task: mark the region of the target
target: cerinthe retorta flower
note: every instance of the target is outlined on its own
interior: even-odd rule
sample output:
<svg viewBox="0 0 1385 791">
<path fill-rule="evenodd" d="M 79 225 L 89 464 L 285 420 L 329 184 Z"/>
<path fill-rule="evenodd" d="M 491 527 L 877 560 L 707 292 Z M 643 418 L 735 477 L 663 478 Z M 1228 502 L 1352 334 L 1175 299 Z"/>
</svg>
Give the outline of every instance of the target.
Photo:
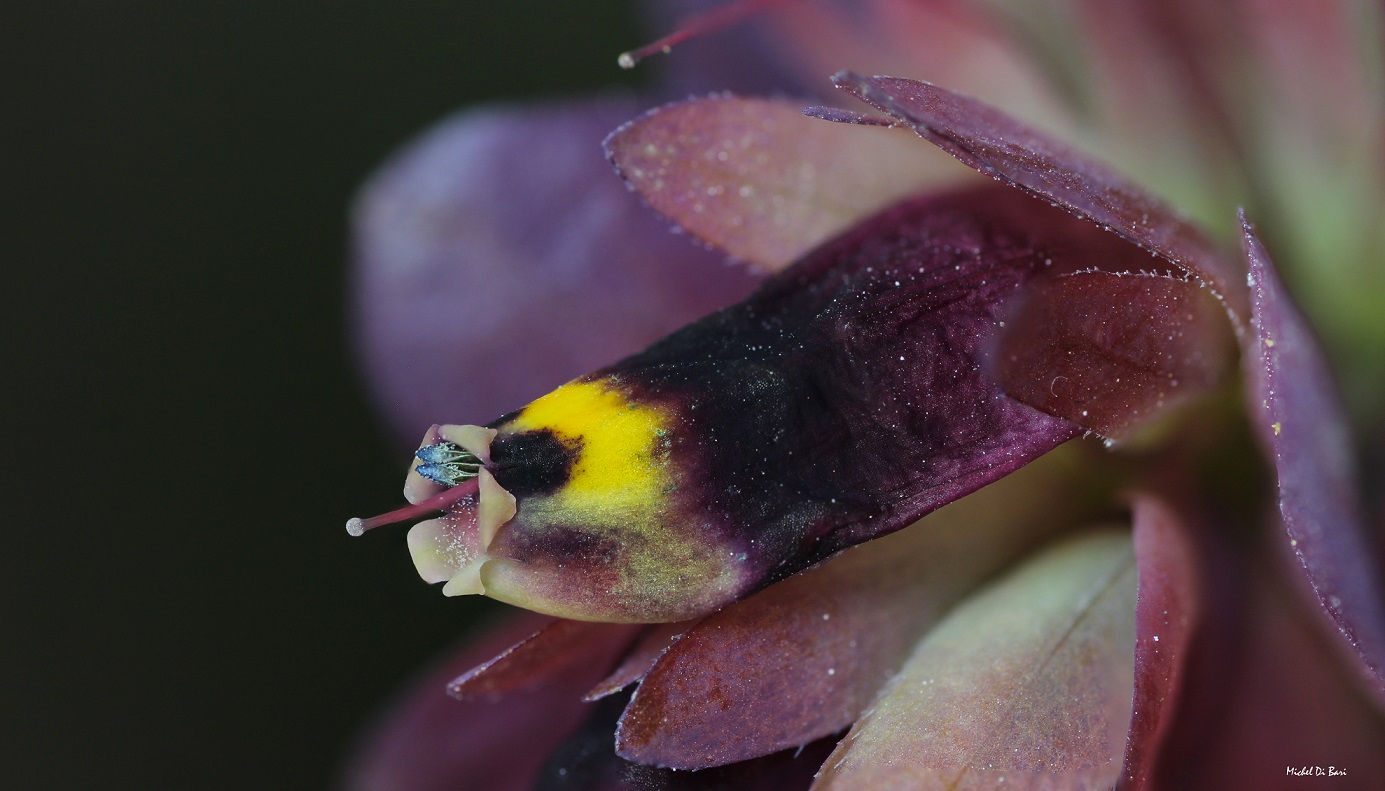
<svg viewBox="0 0 1385 791">
<path fill-rule="evenodd" d="M 1385 271 L 1381 232 L 1382 44 L 1359 28 L 1380 9 L 1349 3 L 1046 3 L 806 0 L 735 3 L 685 24 L 706 35 L 669 56 L 671 90 L 736 89 L 645 111 L 621 100 L 471 111 L 433 131 L 385 168 L 364 191 L 356 214 L 363 349 L 395 422 L 423 431 L 398 512 L 348 523 L 352 534 L 413 518 L 408 544 L 419 574 L 448 595 L 482 594 L 529 611 L 410 692 L 352 760 L 348 788 L 1156 789 L 1300 787 L 1296 767 L 1334 766 L 1341 788 L 1367 788 L 1385 773 L 1385 628 L 1380 536 L 1366 516 L 1352 431 L 1377 432 L 1385 324 L 1373 316 Z M 1299 289 L 1345 379 L 1346 407 L 1320 344 L 1274 265 Z"/>
</svg>

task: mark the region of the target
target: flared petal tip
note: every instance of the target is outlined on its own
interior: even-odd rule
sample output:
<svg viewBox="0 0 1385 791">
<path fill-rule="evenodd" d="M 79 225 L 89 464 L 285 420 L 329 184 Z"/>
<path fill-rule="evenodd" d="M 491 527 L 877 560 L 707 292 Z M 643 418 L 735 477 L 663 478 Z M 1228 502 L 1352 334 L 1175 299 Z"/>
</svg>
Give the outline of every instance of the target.
<svg viewBox="0 0 1385 791">
<path fill-rule="evenodd" d="M 485 547 L 479 540 L 474 512 L 469 510 L 444 517 L 420 522 L 409 531 L 407 541 L 408 548 L 416 569 L 423 580 L 429 583 L 448 582 L 484 561 Z"/>
<path fill-rule="evenodd" d="M 517 514 L 517 499 L 497 482 L 489 470 L 481 469 L 479 476 L 479 506 L 477 510 L 476 518 L 482 546 L 489 546 L 500 527 L 510 521 Z"/>
<path fill-rule="evenodd" d="M 407 541 L 411 557 L 421 578 L 428 583 L 445 583 L 441 592 L 446 596 L 475 595 L 487 593 L 481 574 L 483 566 L 492 559 L 487 550 L 500 528 L 516 514 L 516 499 L 496 482 L 488 470 L 482 470 L 478 476 L 479 484 L 474 492 L 463 497 L 449 507 L 447 515 L 419 523 L 410 530 Z"/>
<path fill-rule="evenodd" d="M 417 523 L 409 532 L 407 541 L 412 560 L 421 578 L 428 583 L 444 583 L 443 595 L 452 596 L 486 593 L 479 572 L 489 557 L 487 549 L 501 527 L 513 518 L 518 510 L 516 498 L 496 481 L 491 471 L 483 466 L 490 463 L 490 445 L 498 433 L 493 429 L 468 425 L 434 425 L 427 430 L 407 474 L 404 490 L 410 505 L 370 519 L 353 518 L 346 523 L 347 532 L 356 537 L 377 526 L 416 519 L 440 512 L 444 515 Z"/>
<path fill-rule="evenodd" d="M 481 581 L 481 569 L 487 559 L 483 556 L 468 564 L 460 570 L 443 586 L 442 593 L 449 597 L 468 595 L 483 595 L 486 591 Z"/>
</svg>

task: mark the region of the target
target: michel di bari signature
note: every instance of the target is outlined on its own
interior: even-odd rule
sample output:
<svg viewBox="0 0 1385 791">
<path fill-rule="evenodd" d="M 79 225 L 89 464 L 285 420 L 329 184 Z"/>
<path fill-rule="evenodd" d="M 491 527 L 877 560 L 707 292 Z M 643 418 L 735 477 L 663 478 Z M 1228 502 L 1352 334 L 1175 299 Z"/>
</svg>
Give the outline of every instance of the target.
<svg viewBox="0 0 1385 791">
<path fill-rule="evenodd" d="M 1344 777 L 1348 774 L 1345 769 L 1331 766 L 1326 767 L 1318 766 L 1309 766 L 1295 767 L 1291 766 L 1286 768 L 1286 776 L 1319 777 Z"/>
</svg>

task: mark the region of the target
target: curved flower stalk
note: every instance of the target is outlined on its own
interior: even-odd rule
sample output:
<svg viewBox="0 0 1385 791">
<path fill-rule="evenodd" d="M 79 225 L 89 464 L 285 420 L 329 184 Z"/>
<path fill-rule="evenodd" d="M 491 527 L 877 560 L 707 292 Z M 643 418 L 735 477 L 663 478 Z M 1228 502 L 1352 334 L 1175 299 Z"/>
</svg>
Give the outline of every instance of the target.
<svg viewBox="0 0 1385 791">
<path fill-rule="evenodd" d="M 606 141 L 607 154 L 631 190 L 695 238 L 771 274 L 737 304 L 728 268 L 640 229 L 620 245 L 627 210 L 560 209 L 537 239 L 502 234 L 538 220 L 522 202 L 495 201 L 485 172 L 440 179 L 439 157 L 460 167 L 567 135 L 587 108 L 473 119 L 444 130 L 377 180 L 361 203 L 362 303 L 374 319 L 369 352 L 404 391 L 434 386 L 439 359 L 474 364 L 474 376 L 510 368 L 513 397 L 486 426 L 467 425 L 477 404 L 462 381 L 440 389 L 458 405 L 436 407 L 404 487 L 410 507 L 348 526 L 355 533 L 405 517 L 433 516 L 409 532 L 418 572 L 450 595 L 481 593 L 559 618 L 450 682 L 446 701 L 437 682 L 407 700 L 356 760 L 355 787 L 586 788 L 1112 788 L 1276 787 L 1297 782 L 1285 767 L 1340 766 L 1359 788 L 1385 772 L 1376 748 L 1385 732 L 1385 610 L 1342 413 L 1327 366 L 1244 215 L 1238 252 L 1120 174 L 989 105 L 925 82 L 840 72 L 834 82 L 868 109 L 836 110 L 724 95 L 667 106 L 629 122 Z M 1046 86 L 1024 94 L 1018 109 L 1052 129 L 1090 135 L 1076 98 L 1093 93 L 1034 19 L 999 3 L 895 3 L 865 2 L 867 24 L 841 27 L 838 3 L 765 4 L 764 28 L 813 57 L 893 56 L 906 66 L 914 51 L 875 46 L 884 34 L 925 28 L 940 46 L 920 64 L 967 87 Z M 618 329 L 572 355 L 605 354 L 591 374 L 568 368 L 572 329 L 525 316 L 524 344 L 497 355 L 505 323 L 417 323 L 417 298 L 442 299 L 461 278 L 475 277 L 468 303 L 494 315 L 512 298 L 540 310 L 642 281 L 640 293 L 683 311 L 694 291 L 723 308 L 638 351 L 644 313 L 605 316 Z M 551 746 L 556 724 L 587 719 L 542 765 L 461 748 L 503 710 L 507 729 L 541 706 L 552 719 L 534 727 Z M 1243 155 L 1246 142 L 1210 82 L 1179 104 L 1180 139 Z M 1117 32 L 1151 8 L 1073 4 L 1068 11 L 1105 18 Z M 1246 376 L 1244 412 L 1229 399 L 1237 344 Z M 427 356 L 428 386 L 409 380 L 410 349 Z M 558 186 L 601 166 L 600 159 L 558 169 Z M 1247 418 L 1266 453 L 1260 463 L 1241 425 Z M 998 185 L 931 153 L 925 140 Z M 1192 12 L 1174 5 L 1175 34 Z M 407 329 L 387 318 L 408 309 Z"/>
</svg>

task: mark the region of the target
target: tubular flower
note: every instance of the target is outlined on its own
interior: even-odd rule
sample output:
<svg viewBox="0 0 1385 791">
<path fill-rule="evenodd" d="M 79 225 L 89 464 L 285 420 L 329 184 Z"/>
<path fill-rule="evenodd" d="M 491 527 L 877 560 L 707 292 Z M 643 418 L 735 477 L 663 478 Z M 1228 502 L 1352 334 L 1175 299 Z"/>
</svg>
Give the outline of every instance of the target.
<svg viewBox="0 0 1385 791">
<path fill-rule="evenodd" d="M 712 74 L 739 89 L 815 90 L 807 74 L 843 66 L 927 77 L 982 99 L 914 79 L 839 72 L 831 81 L 854 108 L 717 94 L 635 114 L 619 101 L 470 113 L 434 131 L 375 177 L 357 208 L 357 246 L 364 352 L 400 425 L 428 425 L 405 480 L 406 508 L 347 524 L 351 533 L 422 516 L 407 538 L 418 574 L 448 595 L 481 594 L 550 617 L 517 622 L 420 682 L 366 742 L 347 773 L 349 788 L 1288 788 L 1329 767 L 1343 787 L 1368 787 L 1385 773 L 1385 616 L 1378 537 L 1368 532 L 1348 415 L 1323 355 L 1240 202 L 1274 220 L 1269 236 L 1314 305 L 1332 303 L 1348 269 L 1368 288 L 1385 270 L 1377 229 L 1349 225 L 1294 190 L 1322 188 L 1346 151 L 1378 157 L 1380 109 L 1359 71 L 1375 65 L 1336 5 L 1307 20 L 1291 7 L 1075 2 L 1022 10 L 1002 2 L 840 2 L 740 3 L 692 20 L 686 31 L 739 23 L 709 40 L 758 42 L 731 59 L 698 40 L 671 56 L 675 90 Z M 1350 394 L 1377 392 L 1380 331 L 1356 314 L 1330 318 Z M 1265 131 L 1241 82 L 1268 77 L 1290 119 Z M 1330 208 L 1359 218 L 1382 184 L 1356 173 Z M 1075 146 L 1104 153 L 1206 223 L 1202 225 Z M 1337 101 L 1324 103 L 1289 66 L 1333 74 Z M 664 232 L 646 205 L 708 248 Z M 623 119 L 604 145 L 615 179 L 592 145 Z M 1363 57 L 1348 70 L 1338 50 L 1349 45 Z M 1349 249 L 1363 259 L 1317 263 Z M 1340 295 L 1344 313 L 1370 301 Z"/>
</svg>

